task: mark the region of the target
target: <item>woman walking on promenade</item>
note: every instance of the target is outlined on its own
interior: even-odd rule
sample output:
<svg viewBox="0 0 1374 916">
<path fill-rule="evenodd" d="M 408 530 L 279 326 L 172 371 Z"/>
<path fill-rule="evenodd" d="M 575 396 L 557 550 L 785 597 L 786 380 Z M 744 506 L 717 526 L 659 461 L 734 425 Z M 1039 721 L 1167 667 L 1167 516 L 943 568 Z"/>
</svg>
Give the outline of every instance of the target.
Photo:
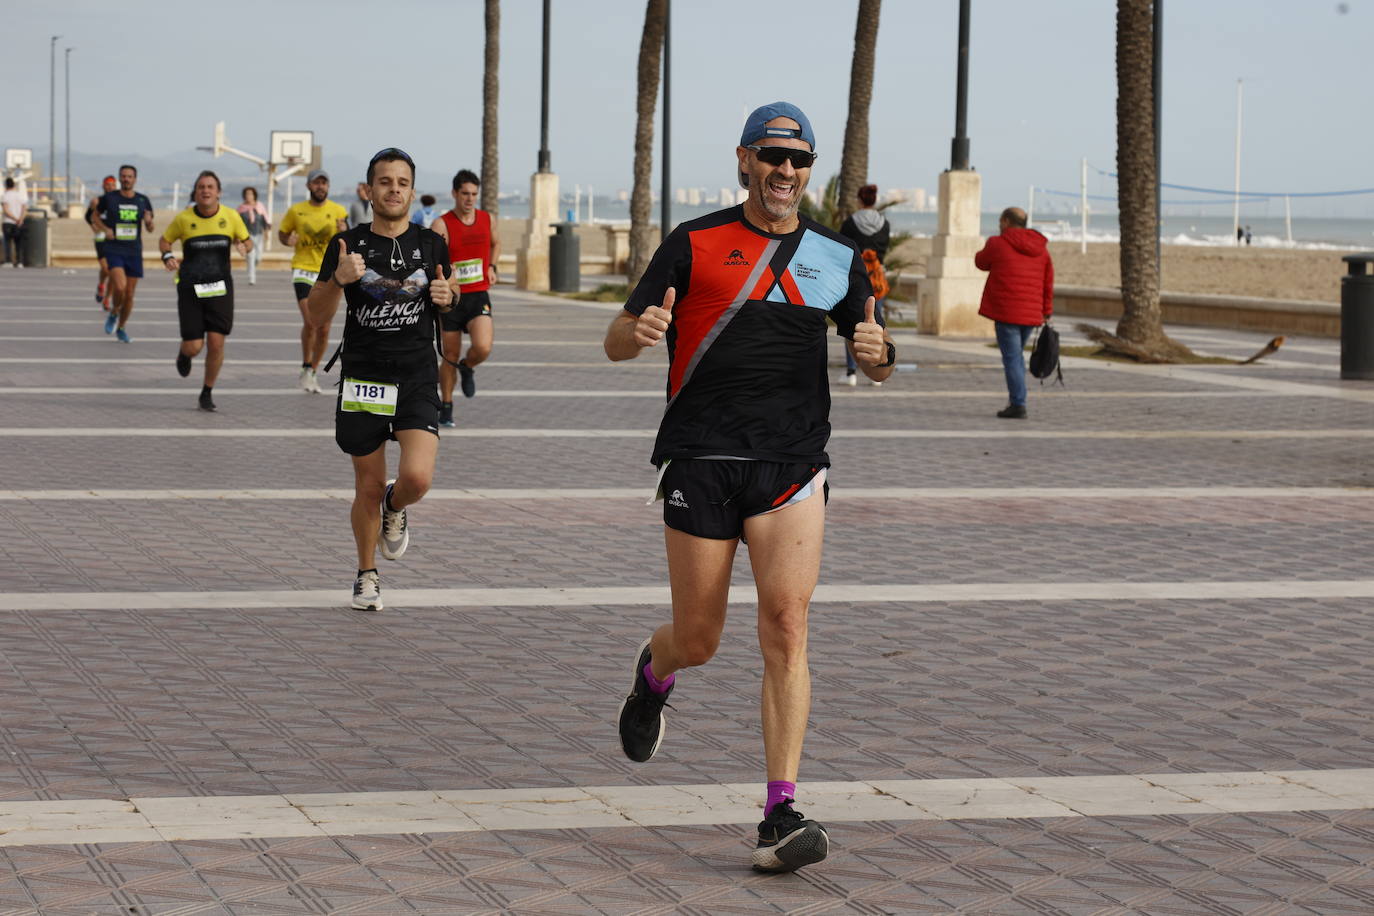
<svg viewBox="0 0 1374 916">
<path fill-rule="evenodd" d="M 262 241 L 266 234 L 271 228 L 264 205 L 259 201 L 256 187 L 244 187 L 242 194 L 243 202 L 237 209 L 249 233 L 252 245 L 246 256 L 249 281 L 250 285 L 255 284 L 257 267 L 261 259 Z"/>
</svg>

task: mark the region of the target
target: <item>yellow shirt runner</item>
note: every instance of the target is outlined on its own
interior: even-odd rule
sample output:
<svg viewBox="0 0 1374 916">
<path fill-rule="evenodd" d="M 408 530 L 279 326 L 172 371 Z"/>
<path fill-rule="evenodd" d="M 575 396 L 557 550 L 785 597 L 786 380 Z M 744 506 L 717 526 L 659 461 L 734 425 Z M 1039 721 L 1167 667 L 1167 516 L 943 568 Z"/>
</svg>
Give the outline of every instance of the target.
<svg viewBox="0 0 1374 916">
<path fill-rule="evenodd" d="M 330 240 L 338 231 L 339 220 L 347 220 L 347 212 L 342 206 L 328 199 L 322 205 L 316 206 L 307 201 L 300 202 L 289 208 L 278 227 L 281 233 L 288 234 L 294 231 L 297 237 L 294 254 L 291 263 L 294 280 L 298 270 L 318 275 L 324 254 Z"/>
</svg>

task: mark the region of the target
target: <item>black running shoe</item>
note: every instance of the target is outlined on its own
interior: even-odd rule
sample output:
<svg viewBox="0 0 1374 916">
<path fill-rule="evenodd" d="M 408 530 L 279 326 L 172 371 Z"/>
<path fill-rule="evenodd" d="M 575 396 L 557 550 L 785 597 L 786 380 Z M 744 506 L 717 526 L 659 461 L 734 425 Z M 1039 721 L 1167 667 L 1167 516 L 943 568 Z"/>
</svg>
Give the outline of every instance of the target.
<svg viewBox="0 0 1374 916">
<path fill-rule="evenodd" d="M 213 412 L 217 410 L 216 406 L 209 391 L 202 391 L 199 397 L 199 408 L 204 411 Z"/>
<path fill-rule="evenodd" d="M 474 376 L 474 370 L 466 365 L 464 362 L 460 361 L 457 366 L 460 377 L 460 387 L 463 394 L 466 398 L 471 398 L 475 395 L 476 391 Z"/>
<path fill-rule="evenodd" d="M 440 407 L 439 416 L 439 426 L 447 428 L 451 428 L 455 426 L 453 418 L 453 406 L 451 402 L 443 402 Z"/>
<path fill-rule="evenodd" d="M 828 854 L 828 833 L 819 822 L 806 819 L 792 808 L 793 799 L 785 799 L 773 807 L 769 814 L 758 826 L 759 841 L 752 853 L 752 863 L 755 870 L 769 872 L 788 872 L 824 860 Z"/>
<path fill-rule="evenodd" d="M 650 640 L 646 638 L 637 651 L 631 692 L 623 702 L 619 713 L 619 730 L 622 747 L 627 757 L 635 762 L 645 762 L 652 758 L 660 746 L 665 729 L 665 720 L 662 710 L 673 688 L 661 694 L 650 690 L 643 672 L 644 667 L 651 661 Z"/>
<path fill-rule="evenodd" d="M 176 358 L 176 369 L 179 375 L 184 378 L 189 376 L 192 366 L 192 360 L 190 356 L 179 352 Z"/>
</svg>

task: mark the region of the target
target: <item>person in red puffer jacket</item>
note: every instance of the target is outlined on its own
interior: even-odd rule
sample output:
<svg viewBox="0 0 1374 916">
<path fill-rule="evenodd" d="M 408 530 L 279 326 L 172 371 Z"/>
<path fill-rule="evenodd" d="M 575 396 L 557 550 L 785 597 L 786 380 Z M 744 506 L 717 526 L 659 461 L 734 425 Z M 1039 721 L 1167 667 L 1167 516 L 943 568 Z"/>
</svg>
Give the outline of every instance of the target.
<svg viewBox="0 0 1374 916">
<path fill-rule="evenodd" d="M 1047 240 L 1042 234 L 1026 227 L 1027 217 L 1023 210 L 1013 207 L 1005 209 L 999 219 L 1000 234 L 991 237 L 974 258 L 975 266 L 990 273 L 983 293 L 979 314 L 994 321 L 1009 395 L 1009 405 L 996 413 L 1000 418 L 1021 419 L 1027 418 L 1024 349 L 1034 329 L 1048 321 L 1052 313 L 1053 291 L 1053 264 L 1047 249 Z"/>
</svg>

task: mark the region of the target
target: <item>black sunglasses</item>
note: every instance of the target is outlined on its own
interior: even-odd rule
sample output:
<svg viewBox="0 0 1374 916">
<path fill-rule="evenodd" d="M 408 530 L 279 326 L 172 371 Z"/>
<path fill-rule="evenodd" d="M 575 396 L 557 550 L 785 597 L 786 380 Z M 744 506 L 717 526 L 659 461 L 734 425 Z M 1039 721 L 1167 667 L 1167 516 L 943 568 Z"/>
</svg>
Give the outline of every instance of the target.
<svg viewBox="0 0 1374 916">
<path fill-rule="evenodd" d="M 784 161 L 790 161 L 795 169 L 811 168 L 817 157 L 816 153 L 808 151 L 784 147 L 750 145 L 745 147 L 754 152 L 759 160 L 771 166 L 781 166 Z"/>
<path fill-rule="evenodd" d="M 388 147 L 376 153 L 371 159 L 369 163 L 369 168 L 384 159 L 389 161 L 398 159 L 404 161 L 413 168 L 415 167 L 413 160 L 407 153 L 398 148 L 392 147 Z"/>
</svg>

